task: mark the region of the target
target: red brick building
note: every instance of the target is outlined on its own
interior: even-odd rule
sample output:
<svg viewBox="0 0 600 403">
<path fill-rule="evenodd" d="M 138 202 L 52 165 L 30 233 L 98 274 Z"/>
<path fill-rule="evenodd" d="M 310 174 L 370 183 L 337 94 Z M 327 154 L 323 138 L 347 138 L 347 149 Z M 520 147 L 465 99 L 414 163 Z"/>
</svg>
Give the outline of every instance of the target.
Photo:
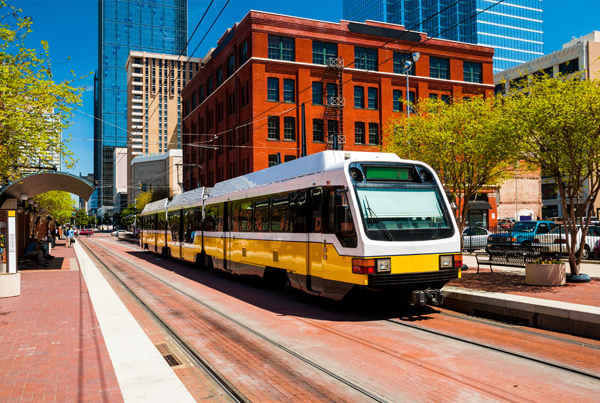
<svg viewBox="0 0 600 403">
<path fill-rule="evenodd" d="M 182 91 L 184 121 L 182 135 L 184 166 L 183 182 L 186 190 L 201 186 L 211 186 L 220 181 L 300 157 L 302 152 L 303 103 L 307 154 L 311 154 L 337 147 L 354 151 L 374 151 L 381 145 L 383 134 L 390 118 L 407 113 L 400 99 L 405 99 L 407 82 L 403 67 L 406 56 L 419 51 L 420 56 L 409 76 L 409 99 L 428 97 L 450 98 L 483 94 L 493 95 L 493 48 L 445 40 L 428 38 L 426 34 L 406 31 L 402 26 L 371 21 L 364 23 L 344 21 L 333 23 L 252 11 L 223 35 L 216 48 L 205 57 L 203 67 Z"/>
</svg>

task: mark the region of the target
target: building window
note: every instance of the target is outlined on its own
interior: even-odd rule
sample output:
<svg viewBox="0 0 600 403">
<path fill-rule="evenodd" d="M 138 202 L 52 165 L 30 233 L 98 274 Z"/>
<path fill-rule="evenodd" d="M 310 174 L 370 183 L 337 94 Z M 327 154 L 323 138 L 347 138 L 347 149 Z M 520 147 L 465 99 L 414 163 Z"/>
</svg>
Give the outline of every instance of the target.
<svg viewBox="0 0 600 403">
<path fill-rule="evenodd" d="M 364 108 L 364 87 L 359 86 L 355 86 L 354 89 L 354 107 L 357 108 Z"/>
<path fill-rule="evenodd" d="M 450 96 L 448 95 L 441 95 L 441 99 L 445 104 L 449 104 L 450 102 Z"/>
<path fill-rule="evenodd" d="M 284 117 L 284 140 L 295 140 L 295 118 L 293 117 Z"/>
<path fill-rule="evenodd" d="M 270 154 L 272 155 L 268 155 L 268 167 L 276 166 L 277 165 L 280 163 L 280 155 L 278 154 Z"/>
<path fill-rule="evenodd" d="M 313 82 L 312 85 L 312 103 L 316 105 L 322 105 L 323 103 L 323 87 L 322 83 L 318 82 Z"/>
<path fill-rule="evenodd" d="M 231 93 L 233 94 L 229 94 L 229 115 L 233 114 L 235 111 L 235 93 Z"/>
<path fill-rule="evenodd" d="M 368 89 L 368 109 L 378 109 L 378 93 L 377 88 L 373 88 L 371 87 L 369 88 Z"/>
<path fill-rule="evenodd" d="M 430 77 L 434 78 L 445 79 L 449 78 L 448 70 L 449 72 L 449 60 L 440 58 L 430 57 Z"/>
<path fill-rule="evenodd" d="M 313 142 L 317 142 L 321 143 L 324 142 L 324 123 L 322 119 L 313 119 Z"/>
<path fill-rule="evenodd" d="M 227 73 L 228 77 L 232 76 L 234 72 L 235 68 L 235 59 L 234 54 L 231 54 L 229 58 L 228 59 L 228 64 L 227 62 L 228 69 Z"/>
<path fill-rule="evenodd" d="M 284 162 L 287 162 L 292 161 L 296 159 L 296 157 L 292 155 L 286 155 L 284 158 Z"/>
<path fill-rule="evenodd" d="M 268 35 L 268 58 L 273 59 L 289 61 L 294 61 L 294 40 L 295 39 Z"/>
<path fill-rule="evenodd" d="M 204 100 L 204 87 L 202 84 L 199 89 L 199 103 L 201 104 Z"/>
<path fill-rule="evenodd" d="M 283 82 L 283 98 L 284 102 L 295 102 L 295 81 L 291 79 L 284 79 Z"/>
<path fill-rule="evenodd" d="M 328 137 L 329 141 L 333 141 L 334 138 L 337 138 L 338 134 L 339 134 L 338 125 L 339 122 L 336 120 L 328 120 L 327 123 L 328 133 Z"/>
<path fill-rule="evenodd" d="M 268 139 L 274 140 L 278 140 L 280 139 L 279 130 L 279 116 L 272 116 L 268 117 Z"/>
<path fill-rule="evenodd" d="M 379 143 L 379 128 L 377 123 L 369 123 L 369 144 L 374 145 L 378 145 Z"/>
<path fill-rule="evenodd" d="M 559 64 L 559 73 L 562 75 L 567 75 L 579 71 L 579 59 L 578 58 Z"/>
<path fill-rule="evenodd" d="M 411 55 L 407 53 L 394 52 L 393 57 L 393 72 L 396 74 L 406 74 L 405 67 L 405 63 L 407 60 L 411 60 Z M 415 64 L 413 61 L 410 68 L 408 71 L 408 75 L 415 76 Z"/>
<path fill-rule="evenodd" d="M 207 97 L 211 95 L 213 90 L 213 87 L 212 76 L 207 79 Z"/>
<path fill-rule="evenodd" d="M 377 58 L 377 49 L 371 49 L 367 48 L 355 47 L 355 60 L 354 64 L 356 69 L 369 70 L 377 71 L 377 65 L 378 67 Z"/>
<path fill-rule="evenodd" d="M 482 83 L 482 78 L 481 74 L 482 68 L 482 63 L 463 62 L 464 80 L 467 82 Z"/>
<path fill-rule="evenodd" d="M 217 87 L 218 87 L 222 84 L 223 80 L 223 67 L 222 65 L 217 68 Z"/>
<path fill-rule="evenodd" d="M 240 49 L 240 66 L 244 64 L 248 59 L 248 43 L 249 42 L 245 41 L 241 44 Z"/>
<path fill-rule="evenodd" d="M 313 64 L 329 65 L 329 58 L 337 58 L 337 44 L 319 42 L 313 41 Z"/>
<path fill-rule="evenodd" d="M 502 94 L 504 93 L 504 89 L 505 85 L 506 84 L 503 83 L 495 85 L 494 91 L 494 95 Z"/>
<path fill-rule="evenodd" d="M 365 144 L 365 124 L 362 122 L 355 122 L 355 144 Z"/>
<path fill-rule="evenodd" d="M 268 78 L 268 89 L 267 100 L 270 101 L 279 101 L 279 79 L 275 78 Z"/>
<path fill-rule="evenodd" d="M 337 98 L 337 84 L 333 83 L 328 83 L 326 84 L 327 94 L 327 105 L 332 105 L 333 103 L 333 98 Z"/>
<path fill-rule="evenodd" d="M 396 112 L 401 112 L 402 110 L 402 91 L 398 90 L 393 90 L 393 111 Z"/>
</svg>

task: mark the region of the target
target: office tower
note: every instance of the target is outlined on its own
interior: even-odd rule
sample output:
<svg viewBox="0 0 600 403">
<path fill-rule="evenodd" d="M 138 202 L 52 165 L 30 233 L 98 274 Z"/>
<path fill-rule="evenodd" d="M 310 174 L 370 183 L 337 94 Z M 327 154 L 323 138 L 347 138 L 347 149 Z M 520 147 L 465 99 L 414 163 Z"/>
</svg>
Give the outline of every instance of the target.
<svg viewBox="0 0 600 403">
<path fill-rule="evenodd" d="M 202 59 L 144 52 L 132 51 L 129 55 L 126 65 L 128 88 L 128 116 L 127 120 L 130 131 L 127 146 L 127 171 L 128 191 L 128 201 L 132 204 L 141 183 L 154 183 L 143 175 L 133 178 L 131 161 L 138 156 L 160 154 L 181 148 L 181 144 L 187 140 L 181 137 L 181 91 L 185 86 L 199 70 Z M 176 167 L 162 167 L 166 170 L 181 170 L 181 166 Z"/>
<path fill-rule="evenodd" d="M 406 106 L 402 101 L 408 93 L 412 103 L 418 98 L 437 98 L 443 101 L 477 95 L 493 95 L 492 48 L 428 38 L 425 33 L 411 33 L 396 25 L 378 22 L 326 22 L 255 11 L 251 11 L 239 22 L 226 31 L 213 50 L 204 57 L 203 66 L 182 91 L 183 139 L 183 183 L 186 190 L 202 186 L 213 186 L 217 182 L 301 157 L 303 147 L 309 155 L 329 149 L 341 149 L 349 151 L 379 151 L 389 120 L 406 115 Z M 403 67 L 408 53 L 420 52 L 420 57 L 406 75 Z M 389 39 L 401 35 L 402 39 L 390 43 Z"/>
<path fill-rule="evenodd" d="M 457 3 L 453 0 L 343 0 L 343 13 L 344 19 L 355 21 L 373 20 L 403 25 L 410 30 L 425 32 L 430 36 L 457 41 L 493 46 L 495 50 L 494 61 L 494 73 L 543 56 L 543 0 L 507 0 L 498 4 L 491 0 L 463 0 Z"/>
<path fill-rule="evenodd" d="M 144 51 L 177 55 L 182 54 L 186 55 L 185 48 L 187 37 L 187 0 L 162 0 L 158 2 L 143 0 L 100 0 L 99 5 L 99 45 L 98 70 L 96 74 L 95 114 L 97 121 L 94 136 L 95 141 L 94 174 L 98 184 L 98 207 L 113 205 L 114 190 L 113 175 L 114 163 L 113 159 L 115 147 L 126 147 L 128 134 L 131 129 L 127 121 L 127 75 L 126 64 L 130 51 Z"/>
</svg>

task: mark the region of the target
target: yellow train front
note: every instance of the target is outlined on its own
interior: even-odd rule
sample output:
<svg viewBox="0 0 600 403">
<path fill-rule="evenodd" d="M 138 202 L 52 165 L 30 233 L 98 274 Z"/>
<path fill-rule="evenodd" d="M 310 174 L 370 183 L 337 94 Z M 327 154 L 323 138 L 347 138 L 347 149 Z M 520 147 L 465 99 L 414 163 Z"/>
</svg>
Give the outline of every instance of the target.
<svg viewBox="0 0 600 403">
<path fill-rule="evenodd" d="M 437 177 L 431 168 L 422 162 L 402 160 L 393 154 L 327 151 L 216 184 L 208 198 L 203 200 L 204 212 L 201 242 L 196 243 L 195 251 L 201 261 L 221 270 L 235 274 L 284 279 L 292 286 L 311 294 L 339 300 L 355 287 L 365 288 L 396 296 L 410 298 L 417 304 L 441 303 L 442 295 L 440 289 L 446 282 L 459 277 L 462 264 L 459 235 L 447 198 Z"/>
</svg>

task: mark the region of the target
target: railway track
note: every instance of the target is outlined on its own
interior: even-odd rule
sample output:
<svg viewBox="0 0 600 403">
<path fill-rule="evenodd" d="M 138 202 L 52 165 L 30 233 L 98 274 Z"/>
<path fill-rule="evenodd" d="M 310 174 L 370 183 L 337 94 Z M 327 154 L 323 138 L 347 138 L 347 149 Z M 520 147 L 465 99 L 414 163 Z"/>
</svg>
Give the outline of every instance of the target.
<svg viewBox="0 0 600 403">
<path fill-rule="evenodd" d="M 202 356 L 190 343 L 186 342 L 185 337 L 180 334 L 158 313 L 147 304 L 132 288 L 127 282 L 122 280 L 114 268 L 109 267 L 97 253 L 84 243 L 90 242 L 96 247 L 142 272 L 156 281 L 175 290 L 182 295 L 231 323 L 268 343 L 273 347 L 306 364 L 323 374 L 339 382 L 372 401 L 384 403 L 390 401 L 383 397 L 344 377 L 328 369 L 311 359 L 278 342 L 199 299 L 175 287 L 159 278 L 133 262 L 121 256 L 91 239 L 80 243 L 89 254 L 95 257 L 96 263 L 100 265 L 112 275 L 127 291 L 152 317 L 177 343 L 179 348 L 192 358 L 191 361 L 203 370 L 208 372 L 211 376 L 235 401 L 242 402 L 251 401 L 223 375 Z M 127 281 L 136 281 L 130 275 Z"/>
<path fill-rule="evenodd" d="M 342 376 L 336 374 L 309 358 L 281 344 L 210 305 L 162 280 L 130 260 L 123 257 L 92 240 L 95 246 L 110 254 L 121 261 L 131 265 L 166 286 L 170 287 L 205 308 L 238 327 L 260 338 L 279 350 L 297 359 L 358 392 L 363 396 L 375 401 L 387 401 L 386 399 Z M 392 324 L 396 326 L 400 326 L 462 343 L 498 353 L 506 354 L 550 367 L 595 380 L 600 380 L 600 376 L 567 365 L 538 358 L 532 355 L 495 346 L 491 346 L 487 344 L 455 335 L 425 328 L 416 324 L 410 323 L 397 319 L 391 319 L 387 317 L 380 317 L 364 312 L 358 312 L 366 318 L 372 318 Z M 296 318 L 326 331 L 330 332 L 314 320 Z M 507 325 L 490 321 L 485 321 L 485 325 L 500 327 L 508 327 Z M 484 321 L 476 318 L 459 317 L 462 319 L 480 322 Z M 552 337 L 561 341 L 573 343 L 572 341 L 558 337 Z M 458 317 L 460 316 L 449 313 L 441 313 L 445 315 Z M 598 346 L 590 345 L 588 347 L 598 350 Z M 183 339 L 178 334 L 176 338 Z M 526 330 L 517 330 L 526 333 Z M 118 277 L 116 273 L 112 274 Z M 352 312 L 356 314 L 357 310 Z M 551 337 L 546 335 L 542 337 Z M 111 271 L 107 266 L 107 270 Z"/>
</svg>

